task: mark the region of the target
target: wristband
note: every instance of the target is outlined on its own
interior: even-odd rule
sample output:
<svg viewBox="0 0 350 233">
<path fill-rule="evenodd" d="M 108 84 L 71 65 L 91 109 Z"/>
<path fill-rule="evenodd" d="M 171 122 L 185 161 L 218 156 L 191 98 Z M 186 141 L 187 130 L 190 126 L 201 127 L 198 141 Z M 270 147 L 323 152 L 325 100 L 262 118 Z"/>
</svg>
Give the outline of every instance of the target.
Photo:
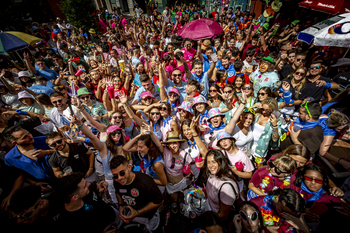
<svg viewBox="0 0 350 233">
<path fill-rule="evenodd" d="M 326 81 L 326 86 L 323 87 L 326 89 L 332 88 L 331 87 L 331 83 L 327 82 Z"/>
<path fill-rule="evenodd" d="M 20 115 L 27 115 L 29 114 L 25 111 L 19 110 L 21 109 L 16 109 L 16 112 Z"/>
<path fill-rule="evenodd" d="M 79 129 L 82 127 L 83 127 L 84 124 L 80 124 L 82 125 L 78 126 L 78 130 Z"/>
<path fill-rule="evenodd" d="M 87 144 L 90 143 L 91 140 L 89 138 L 85 138 L 84 142 Z"/>
</svg>

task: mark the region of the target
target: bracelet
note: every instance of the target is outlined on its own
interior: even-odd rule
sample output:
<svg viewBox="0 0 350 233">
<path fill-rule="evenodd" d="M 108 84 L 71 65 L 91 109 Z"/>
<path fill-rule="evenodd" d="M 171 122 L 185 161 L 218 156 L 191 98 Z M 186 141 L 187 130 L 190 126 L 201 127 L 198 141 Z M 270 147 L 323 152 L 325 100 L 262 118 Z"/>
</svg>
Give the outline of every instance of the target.
<svg viewBox="0 0 350 233">
<path fill-rule="evenodd" d="M 87 143 L 85 144 L 90 143 L 91 140 L 89 138 L 85 138 L 84 143 Z"/>
<path fill-rule="evenodd" d="M 136 210 L 139 216 L 140 216 L 140 214 L 139 210 Z"/>
<path fill-rule="evenodd" d="M 191 135 L 194 137 L 198 137 L 198 133 L 197 135 Z"/>
<path fill-rule="evenodd" d="M 80 124 L 82 125 L 78 126 L 78 130 L 79 129 L 82 127 L 83 127 L 84 124 Z"/>
</svg>

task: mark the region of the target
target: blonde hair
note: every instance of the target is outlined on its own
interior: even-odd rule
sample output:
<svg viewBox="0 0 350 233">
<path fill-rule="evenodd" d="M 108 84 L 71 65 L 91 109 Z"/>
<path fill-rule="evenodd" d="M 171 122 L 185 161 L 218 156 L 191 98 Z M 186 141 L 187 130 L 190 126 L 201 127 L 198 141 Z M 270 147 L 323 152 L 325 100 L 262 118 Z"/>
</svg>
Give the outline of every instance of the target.
<svg viewBox="0 0 350 233">
<path fill-rule="evenodd" d="M 284 172 L 292 174 L 294 173 L 297 167 L 295 160 L 294 160 L 290 157 L 286 155 L 279 155 L 273 159 L 273 164 Z"/>
<path fill-rule="evenodd" d="M 299 96 L 300 91 L 306 84 L 306 76 L 308 71 L 307 70 L 305 67 L 300 67 L 296 69 L 286 78 L 288 79 L 292 79 L 294 78 L 294 74 L 299 70 L 302 69 L 304 72 L 304 76 L 303 78 L 296 87 L 295 90 L 295 95 L 297 99 Z"/>
<path fill-rule="evenodd" d="M 333 128 L 334 128 L 348 124 L 350 122 L 348 118 L 345 114 L 339 112 L 334 109 L 331 109 L 331 113 L 328 118 L 327 121 L 327 123 L 328 127 Z"/>
<path fill-rule="evenodd" d="M 270 97 L 266 98 L 266 99 L 262 101 L 262 105 L 266 104 L 267 105 L 268 105 L 271 110 L 271 111 L 278 110 L 278 104 L 277 100 L 272 97 Z"/>
</svg>

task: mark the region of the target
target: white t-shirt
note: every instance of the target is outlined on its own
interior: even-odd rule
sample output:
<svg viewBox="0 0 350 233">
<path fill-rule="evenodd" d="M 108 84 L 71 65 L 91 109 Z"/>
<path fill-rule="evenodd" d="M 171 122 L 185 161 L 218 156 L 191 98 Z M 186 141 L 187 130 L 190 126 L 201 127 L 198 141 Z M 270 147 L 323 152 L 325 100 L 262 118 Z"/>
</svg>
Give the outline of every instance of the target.
<svg viewBox="0 0 350 233">
<path fill-rule="evenodd" d="M 140 18 L 141 16 L 142 9 L 140 8 L 138 8 L 134 10 L 136 14 L 136 18 Z"/>
<path fill-rule="evenodd" d="M 245 73 L 248 74 L 252 73 L 253 72 L 248 72 L 248 70 L 252 70 L 253 66 L 255 66 L 260 65 L 253 59 L 251 63 L 250 61 L 250 63 L 245 60 L 243 61 L 244 65 L 242 69 L 243 72 L 245 69 Z"/>
<path fill-rule="evenodd" d="M 234 180 L 226 178 L 224 181 L 224 179 L 220 179 L 213 175 L 210 175 L 207 181 L 206 187 L 208 198 L 209 205 L 212 211 L 218 213 L 218 212 L 220 208 L 219 197 L 220 194 L 220 199 L 222 203 L 226 205 L 233 206 L 235 202 L 238 197 L 234 194 L 237 193 L 238 195 L 238 186 Z M 231 185 L 227 184 L 223 185 L 226 182 L 228 182 L 232 184 L 235 189 L 235 192 L 233 189 Z M 221 191 L 219 195 L 219 193 L 220 187 Z M 221 187 L 223 184 L 222 189 Z"/>
<path fill-rule="evenodd" d="M 57 108 L 55 107 L 51 112 L 51 122 L 58 128 L 63 127 L 64 125 L 61 121 L 61 115 Z M 67 107 L 63 112 L 62 114 L 66 119 L 70 121 L 71 119 L 71 113 L 69 107 Z M 72 108 L 74 115 L 75 115 L 80 119 L 84 118 L 83 117 L 82 114 L 78 112 L 78 108 L 73 105 L 72 104 Z M 70 133 L 69 131 L 65 131 L 64 134 L 68 139 L 73 139 L 70 137 Z"/>
<path fill-rule="evenodd" d="M 23 104 L 18 100 L 18 95 L 14 95 L 8 92 L 7 94 L 1 96 L 3 102 L 8 105 L 12 107 L 10 108 L 17 108 Z"/>
<path fill-rule="evenodd" d="M 238 125 L 236 125 L 232 134 L 232 135 L 236 140 L 235 144 L 237 148 L 243 151 L 248 151 L 250 150 L 254 140 L 253 133 L 251 129 L 251 126 L 248 127 L 248 135 L 245 135 L 241 130 Z"/>
</svg>

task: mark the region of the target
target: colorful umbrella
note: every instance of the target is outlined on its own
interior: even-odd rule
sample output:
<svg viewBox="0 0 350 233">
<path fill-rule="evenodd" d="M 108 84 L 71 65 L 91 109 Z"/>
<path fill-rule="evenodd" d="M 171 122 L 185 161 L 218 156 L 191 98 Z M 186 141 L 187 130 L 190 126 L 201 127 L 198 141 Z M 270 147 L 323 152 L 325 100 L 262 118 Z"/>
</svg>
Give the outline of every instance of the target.
<svg viewBox="0 0 350 233">
<path fill-rule="evenodd" d="M 8 52 L 12 52 L 18 50 L 28 47 L 28 46 L 41 41 L 41 39 L 31 35 L 25 33 L 13 31 L 8 31 L 6 32 L 0 32 L 0 53 Z"/>
<path fill-rule="evenodd" d="M 223 30 L 219 23 L 210 19 L 203 18 L 205 19 L 198 19 L 186 24 L 179 31 L 179 35 L 183 38 L 188 38 L 192 40 L 198 40 L 203 39 L 210 38 L 221 33 L 223 33 Z"/>
<path fill-rule="evenodd" d="M 298 35 L 298 39 L 305 42 L 309 44 L 314 41 L 315 46 L 328 46 L 343 47 L 350 48 L 350 13 L 345 14 L 341 14 L 318 23 L 302 31 Z"/>
</svg>

